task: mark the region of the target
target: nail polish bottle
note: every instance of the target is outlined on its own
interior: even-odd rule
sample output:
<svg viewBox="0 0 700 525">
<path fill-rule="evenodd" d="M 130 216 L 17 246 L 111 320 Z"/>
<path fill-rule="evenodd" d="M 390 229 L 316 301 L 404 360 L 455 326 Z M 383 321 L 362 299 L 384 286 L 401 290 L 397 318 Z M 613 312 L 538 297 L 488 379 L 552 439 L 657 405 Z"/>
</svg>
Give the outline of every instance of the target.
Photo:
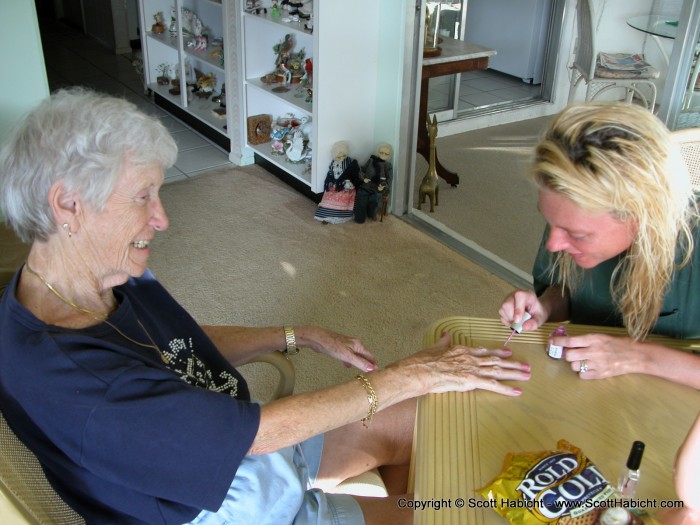
<svg viewBox="0 0 700 525">
<path fill-rule="evenodd" d="M 547 349 L 547 353 L 551 358 L 556 359 L 561 359 L 564 354 L 564 347 L 553 343 L 552 338 L 559 336 L 564 336 L 568 335 L 564 326 L 560 325 L 556 329 L 555 331 L 551 333 L 548 342 Z"/>
<path fill-rule="evenodd" d="M 640 466 L 645 446 L 643 442 L 639 441 L 634 441 L 629 454 L 627 462 L 620 475 L 617 488 L 618 492 L 624 497 L 629 498 L 633 498 L 635 494 L 637 485 L 640 477 Z"/>
</svg>

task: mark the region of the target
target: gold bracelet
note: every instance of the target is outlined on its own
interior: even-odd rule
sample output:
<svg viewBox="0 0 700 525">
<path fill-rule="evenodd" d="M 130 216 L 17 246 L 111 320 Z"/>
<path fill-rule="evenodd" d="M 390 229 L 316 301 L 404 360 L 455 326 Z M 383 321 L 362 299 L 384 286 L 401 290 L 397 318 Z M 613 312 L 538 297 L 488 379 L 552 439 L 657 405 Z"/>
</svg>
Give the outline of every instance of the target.
<svg viewBox="0 0 700 525">
<path fill-rule="evenodd" d="M 298 348 L 296 344 L 296 340 L 295 333 L 293 328 L 289 326 L 284 326 L 283 328 L 285 336 L 286 343 L 286 347 L 284 351 L 285 355 L 294 355 L 299 352 Z"/>
<path fill-rule="evenodd" d="M 369 405 L 367 416 L 361 420 L 365 428 L 368 428 L 371 423 L 373 417 L 377 411 L 378 405 L 378 398 L 375 391 L 370 382 L 363 374 L 357 374 L 356 379 L 362 383 L 367 393 L 367 398 Z"/>
</svg>

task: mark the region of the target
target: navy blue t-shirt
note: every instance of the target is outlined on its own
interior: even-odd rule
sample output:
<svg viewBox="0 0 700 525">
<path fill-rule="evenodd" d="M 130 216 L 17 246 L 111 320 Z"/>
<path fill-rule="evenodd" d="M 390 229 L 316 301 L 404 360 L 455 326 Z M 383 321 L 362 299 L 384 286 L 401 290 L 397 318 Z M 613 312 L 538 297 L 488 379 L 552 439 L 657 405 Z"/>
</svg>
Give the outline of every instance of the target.
<svg viewBox="0 0 700 525">
<path fill-rule="evenodd" d="M 149 272 L 113 290 L 120 305 L 107 321 L 123 333 L 105 323 L 76 331 L 42 323 L 15 299 L 18 271 L 0 300 L 0 407 L 14 432 L 38 457 L 48 478 L 61 497 L 90 523 L 108 524 L 125 523 L 171 524 L 190 521 L 203 509 L 217 511 L 257 431 L 260 417 L 259 405 L 250 402 L 248 387 L 240 374 L 226 361 L 191 316 L 166 291 Z M 156 349 L 136 344 L 129 339 L 147 346 L 155 343 L 167 358 L 167 365 Z"/>
</svg>

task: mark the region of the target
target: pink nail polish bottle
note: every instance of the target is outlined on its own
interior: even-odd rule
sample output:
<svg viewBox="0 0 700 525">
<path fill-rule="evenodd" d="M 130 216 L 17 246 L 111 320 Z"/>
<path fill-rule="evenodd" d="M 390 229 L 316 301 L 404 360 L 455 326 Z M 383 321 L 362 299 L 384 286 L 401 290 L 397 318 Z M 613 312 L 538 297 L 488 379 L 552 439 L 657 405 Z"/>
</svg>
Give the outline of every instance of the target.
<svg viewBox="0 0 700 525">
<path fill-rule="evenodd" d="M 549 356 L 554 359 L 562 359 L 565 350 L 563 346 L 557 345 L 553 343 L 552 338 L 558 336 L 567 336 L 566 328 L 560 324 L 555 331 L 551 333 L 549 339 L 547 347 L 547 352 Z"/>
</svg>

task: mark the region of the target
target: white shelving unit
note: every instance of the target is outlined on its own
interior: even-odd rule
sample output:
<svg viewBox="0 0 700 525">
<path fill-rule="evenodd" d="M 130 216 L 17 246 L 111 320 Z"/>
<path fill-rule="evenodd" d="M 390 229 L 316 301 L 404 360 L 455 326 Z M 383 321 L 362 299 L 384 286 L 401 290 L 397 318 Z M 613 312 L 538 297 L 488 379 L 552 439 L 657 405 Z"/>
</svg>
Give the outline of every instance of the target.
<svg viewBox="0 0 700 525">
<path fill-rule="evenodd" d="M 217 0 L 139 0 L 139 8 L 142 30 L 141 35 L 144 65 L 144 73 L 146 86 L 165 102 L 171 104 L 192 120 L 194 127 L 227 149 L 231 148 L 228 130 L 233 129 L 231 115 L 219 116 L 213 112 L 221 106 L 208 98 L 201 98 L 195 95 L 190 101 L 182 80 L 194 81 L 193 70 L 206 74 L 214 73 L 217 83 L 214 93 L 219 94 L 226 80 L 226 57 L 214 54 L 223 48 L 211 45 L 215 38 L 222 38 L 224 51 L 228 46 L 229 37 L 226 23 L 228 5 Z M 198 50 L 189 45 L 192 39 L 188 32 L 188 12 L 197 16 L 204 26 L 209 37 L 209 43 L 206 50 Z M 168 64 L 171 69 L 171 77 L 175 71 L 182 84 L 179 94 L 171 94 L 172 85 L 159 85 L 156 80 L 159 74 L 158 69 L 161 64 Z M 155 21 L 154 16 L 158 11 L 162 13 L 165 26 L 165 33 L 153 33 L 151 29 Z M 172 6 L 175 6 L 177 15 L 176 32 L 170 32 Z M 228 108 L 229 100 L 227 92 L 225 101 Z"/>
<path fill-rule="evenodd" d="M 257 14 L 244 11 L 245 2 L 241 2 L 240 37 L 243 84 L 242 138 L 246 141 L 247 117 L 263 114 L 270 115 L 272 120 L 291 114 L 298 119 L 306 118 L 309 138 L 312 150 L 312 161 L 309 169 L 303 165 L 288 162 L 285 156 L 274 154 L 270 143 L 258 145 L 244 144 L 249 154 L 244 153 L 242 158 L 250 158 L 252 152 L 303 184 L 315 193 L 323 193 L 323 184 L 331 158 L 331 148 L 336 141 L 345 140 L 350 144 L 350 156 L 363 164 L 375 150 L 375 126 L 381 112 L 377 112 L 377 64 L 380 51 L 378 27 L 365 23 L 378 15 L 379 3 L 374 0 L 358 0 L 348 9 L 349 3 L 339 0 L 314 1 L 313 34 L 304 29 L 304 21 L 289 21 L 289 13 L 283 10 L 280 17 L 272 17 L 271 2 L 260 2 L 268 11 Z M 274 92 L 275 85 L 263 83 L 261 78 L 275 70 L 276 55 L 272 48 L 284 40 L 286 35 L 292 35 L 295 41 L 294 52 L 304 49 L 306 58 L 311 58 L 313 65 L 313 102 L 306 102 L 305 96 L 299 96 L 299 87 L 293 83 L 285 93 Z"/>
<path fill-rule="evenodd" d="M 284 21 L 290 14 L 282 9 L 280 18 L 271 16 L 271 0 L 258 2 L 268 11 L 257 14 L 245 11 L 246 2 L 239 0 L 139 0 L 141 34 L 146 85 L 155 93 L 157 103 L 229 151 L 229 159 L 236 164 L 258 162 L 267 163 L 291 182 L 314 194 L 322 193 L 334 143 L 343 139 L 349 143 L 351 157 L 363 164 L 375 150 L 378 142 L 389 142 L 398 151 L 397 142 L 401 92 L 400 80 L 402 59 L 401 20 L 396 14 L 403 6 L 402 0 L 356 0 L 350 4 L 343 0 L 314 0 L 313 33 L 304 30 L 304 22 Z M 286 156 L 273 154 L 271 144 L 252 145 L 247 143 L 247 118 L 261 114 L 270 115 L 273 120 L 290 113 L 299 119 L 306 119 L 305 129 L 311 142 L 312 160 L 310 166 L 287 162 Z M 304 48 L 306 57 L 313 61 L 313 100 L 309 102 L 299 93 L 297 84 L 292 84 L 288 93 L 280 93 L 261 81 L 262 77 L 274 71 L 276 55 L 273 48 L 289 34 L 295 39 L 294 52 Z M 157 85 L 158 66 L 165 63 L 175 67 L 180 78 L 186 78 L 188 64 L 205 74 L 213 72 L 217 78 L 217 93 L 226 83 L 225 100 L 227 112 L 225 120 L 218 117 L 211 111 L 219 107 L 209 99 L 193 98 L 190 102 L 184 89 L 178 96 L 169 92 L 172 86 Z M 197 51 L 188 46 L 190 38 L 183 30 L 187 22 L 182 15 L 183 9 L 196 14 L 208 31 L 210 38 L 223 38 L 224 64 L 211 56 L 210 51 Z M 151 30 L 156 12 L 163 12 L 167 32 L 155 35 Z M 168 32 L 172 5 L 179 14 L 174 34 Z"/>
</svg>

